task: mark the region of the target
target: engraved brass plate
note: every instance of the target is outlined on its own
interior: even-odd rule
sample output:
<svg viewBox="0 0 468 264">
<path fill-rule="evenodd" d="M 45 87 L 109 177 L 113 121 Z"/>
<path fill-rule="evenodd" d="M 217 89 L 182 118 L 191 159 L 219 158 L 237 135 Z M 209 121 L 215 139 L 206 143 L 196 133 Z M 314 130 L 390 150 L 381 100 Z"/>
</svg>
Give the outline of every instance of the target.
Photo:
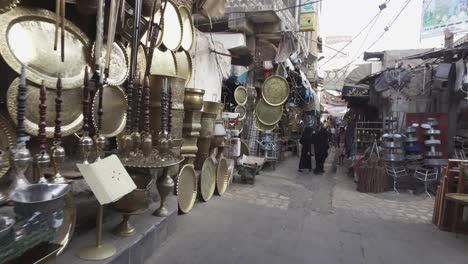
<svg viewBox="0 0 468 264">
<path fill-rule="evenodd" d="M 239 86 L 235 89 L 234 94 L 234 98 L 237 104 L 242 106 L 246 104 L 247 102 L 248 96 L 247 89 L 243 86 Z"/>
<path fill-rule="evenodd" d="M 76 88 L 62 91 L 62 98 L 63 100 L 61 117 L 62 121 L 62 136 L 67 136 L 73 134 L 81 129 L 83 119 L 81 98 L 82 98 L 82 88 Z M 38 136 L 39 110 L 38 111 L 40 87 L 32 83 L 28 83 L 27 87 L 25 119 L 24 123 L 26 132 L 31 135 Z M 56 94 L 55 90 L 47 89 L 46 92 L 46 104 L 47 108 L 46 117 L 46 136 L 49 138 L 53 138 L 55 123 L 55 100 Z M 17 98 L 17 93 L 20 80 L 21 79 L 17 78 L 10 84 L 7 94 L 7 109 L 10 116 L 16 124 Z"/>
<path fill-rule="evenodd" d="M 258 120 L 262 123 L 268 126 L 274 125 L 275 124 L 281 120 L 283 109 L 281 105 L 277 106 L 272 106 L 268 104 L 262 99 L 257 103 L 255 110 Z"/>
<path fill-rule="evenodd" d="M 138 48 L 137 59 L 137 66 L 136 73 L 140 72 L 143 74 L 142 75 L 146 72 L 147 62 L 147 56 L 146 51 L 143 45 L 143 44 L 140 43 Z M 131 56 L 131 50 L 130 45 L 126 48 L 127 58 L 130 58 Z"/>
<path fill-rule="evenodd" d="M 161 45 L 162 41 L 162 37 L 164 30 L 164 24 L 163 22 L 160 26 L 161 29 L 160 30 L 158 34 L 157 38 L 155 42 L 155 48 L 157 48 Z M 154 22 L 157 24 L 159 24 L 161 17 L 161 6 L 156 13 L 153 19 L 153 23 Z M 142 43 L 146 43 L 148 31 L 146 31 L 143 35 L 141 39 Z M 148 20 L 149 22 L 149 19 Z M 148 46 L 149 48 L 149 45 Z"/>
<path fill-rule="evenodd" d="M 255 125 L 258 130 L 263 131 L 271 131 L 275 129 L 277 125 L 276 124 L 270 125 L 266 125 L 264 124 L 260 121 L 259 120 L 257 116 L 255 119 L 256 120 Z"/>
<path fill-rule="evenodd" d="M 152 64 L 151 63 L 150 74 L 153 75 L 160 75 L 165 76 L 178 77 L 177 74 L 177 62 L 174 53 L 169 50 L 164 51 L 159 48 L 158 48 L 154 50 Z"/>
<path fill-rule="evenodd" d="M 188 213 L 192 210 L 196 200 L 197 196 L 197 180 L 194 169 L 192 165 L 186 164 L 181 170 L 177 178 L 177 193 L 179 209 L 182 213 Z"/>
<path fill-rule="evenodd" d="M 180 48 L 182 41 L 182 22 L 180 14 L 178 9 L 175 3 L 170 0 L 167 1 L 167 6 L 164 13 L 163 20 L 164 28 L 162 36 L 162 44 L 167 48 L 172 51 L 176 51 Z M 160 10 L 162 10 L 164 3 L 163 3 Z"/>
<path fill-rule="evenodd" d="M 112 47 L 111 54 L 109 70 L 109 75 L 106 80 L 107 84 L 111 85 L 116 86 L 123 84 L 127 78 L 129 71 L 129 57 L 124 47 L 118 42 L 114 42 Z M 101 52 L 101 60 L 106 62 L 107 50 L 107 43 L 104 43 Z M 95 44 L 93 44 L 92 54 L 94 57 L 95 51 L 94 53 Z M 144 73 L 144 71 L 141 72 Z"/>
<path fill-rule="evenodd" d="M 0 15 L 0 44 L 0 53 L 8 65 L 19 74 L 21 69 L 21 64 L 26 65 L 26 75 L 29 80 L 36 84 L 40 84 L 44 79 L 46 87 L 55 88 L 58 75 L 61 74 L 63 89 L 70 89 L 82 86 L 85 72 L 85 66 L 90 64 L 91 58 L 90 53 L 89 40 L 82 31 L 68 20 L 65 21 L 65 61 L 61 62 L 61 51 L 59 47 L 55 52 L 53 49 L 53 44 L 55 32 L 55 21 L 56 17 L 55 13 L 44 9 L 22 7 L 18 7 L 8 12 Z"/>
<path fill-rule="evenodd" d="M 2 168 L 0 170 L 0 178 L 1 178 L 6 174 L 10 167 L 9 165 L 8 150 L 10 147 L 14 146 L 16 139 L 15 129 L 11 123 L 7 118 L 0 114 L 0 149 L 3 153 L 3 155 L 2 159 L 4 163 Z"/>
<path fill-rule="evenodd" d="M 73 236 L 75 229 L 76 220 L 77 216 L 77 210 L 72 193 L 70 192 L 65 196 L 64 221 L 58 230 L 55 238 L 54 243 L 62 245 L 57 254 L 61 254 L 66 248 Z"/>
<path fill-rule="evenodd" d="M 240 120 L 244 120 L 246 116 L 246 110 L 245 106 L 241 105 L 240 105 L 236 106 L 236 107 L 234 111 L 235 113 L 239 113 L 239 115 L 238 119 Z"/>
<path fill-rule="evenodd" d="M 262 90 L 262 97 L 269 105 L 276 106 L 282 105 L 288 98 L 289 94 L 289 85 L 286 79 L 280 76 L 271 76 L 263 83 Z"/>
<path fill-rule="evenodd" d="M 101 134 L 106 137 L 112 137 L 116 136 L 122 132 L 125 127 L 126 120 L 127 100 L 126 96 L 124 92 L 120 87 L 114 86 L 105 85 L 103 88 L 103 108 L 102 125 L 102 129 Z M 97 127 L 98 109 L 98 93 L 96 93 L 93 100 L 92 110 L 93 114 L 93 122 L 95 127 Z"/>
<path fill-rule="evenodd" d="M 179 9 L 180 14 L 182 23 L 183 32 L 181 46 L 185 51 L 189 51 L 192 48 L 194 40 L 194 28 L 192 19 L 192 15 L 190 11 L 187 7 L 183 6 L 180 6 Z"/>
<path fill-rule="evenodd" d="M 221 158 L 218 163 L 216 173 L 216 188 L 218 195 L 222 196 L 226 191 L 227 189 L 229 178 L 228 164 L 226 159 L 225 158 Z"/>
<path fill-rule="evenodd" d="M 216 166 L 214 161 L 213 158 L 209 157 L 204 161 L 201 171 L 200 178 L 200 189 L 202 200 L 206 202 L 210 200 L 212 197 L 214 193 L 216 186 Z"/>
<path fill-rule="evenodd" d="M 190 81 L 192 73 L 192 60 L 190 54 L 186 51 L 183 50 L 175 52 L 175 56 L 177 64 L 177 76 L 178 76 L 183 79 L 186 80 L 186 84 Z"/>
</svg>

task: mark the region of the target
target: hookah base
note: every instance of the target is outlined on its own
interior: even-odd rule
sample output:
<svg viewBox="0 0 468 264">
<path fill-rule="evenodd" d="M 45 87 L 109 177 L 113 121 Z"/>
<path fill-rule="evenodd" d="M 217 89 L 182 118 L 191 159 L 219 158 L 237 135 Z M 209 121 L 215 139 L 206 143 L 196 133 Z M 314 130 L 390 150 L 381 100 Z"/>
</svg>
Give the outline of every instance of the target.
<svg viewBox="0 0 468 264">
<path fill-rule="evenodd" d="M 163 206 L 159 208 L 153 212 L 153 216 L 162 217 L 167 217 L 169 214 L 169 212 L 167 208 Z"/>
</svg>

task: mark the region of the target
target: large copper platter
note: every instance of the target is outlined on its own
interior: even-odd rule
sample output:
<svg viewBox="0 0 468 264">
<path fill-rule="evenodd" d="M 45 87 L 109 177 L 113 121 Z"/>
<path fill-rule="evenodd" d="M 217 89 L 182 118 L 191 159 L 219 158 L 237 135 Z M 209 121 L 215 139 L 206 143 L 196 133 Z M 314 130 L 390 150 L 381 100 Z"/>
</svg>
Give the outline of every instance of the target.
<svg viewBox="0 0 468 264">
<path fill-rule="evenodd" d="M 212 157 L 208 157 L 204 162 L 201 170 L 200 179 L 200 190 L 201 196 L 203 201 L 207 202 L 211 199 L 214 193 L 216 186 L 216 166 L 214 161 Z"/>
<path fill-rule="evenodd" d="M 228 164 L 226 159 L 225 158 L 221 158 L 218 163 L 216 173 L 216 188 L 218 195 L 222 196 L 226 191 L 227 189 L 229 178 Z"/>
<path fill-rule="evenodd" d="M 270 125 L 266 125 L 264 124 L 260 121 L 259 120 L 257 116 L 255 119 L 255 126 L 258 130 L 263 131 L 271 131 L 275 129 L 277 125 L 277 124 Z"/>
<path fill-rule="evenodd" d="M 236 107 L 234 111 L 235 113 L 239 113 L 239 115 L 238 119 L 240 120 L 244 120 L 246 116 L 247 111 L 246 110 L 245 106 L 241 105 L 240 105 L 236 106 Z"/>
<path fill-rule="evenodd" d="M 8 149 L 14 145 L 16 140 L 15 130 L 13 126 L 9 120 L 5 117 L 2 115 L 0 115 L 0 149 L 3 153 L 3 155 L 2 159 L 4 164 L 0 170 L 0 178 L 4 176 L 7 172 L 9 170 L 9 166 Z"/>
<path fill-rule="evenodd" d="M 160 75 L 165 76 L 178 77 L 177 74 L 177 62 L 174 53 L 169 50 L 167 50 L 163 51 L 162 49 L 158 48 L 154 50 L 152 64 L 151 62 L 150 74 L 153 75 Z"/>
<path fill-rule="evenodd" d="M 262 99 L 257 103 L 255 110 L 258 120 L 262 123 L 268 126 L 274 125 L 275 124 L 280 121 L 282 117 L 283 109 L 281 105 L 277 106 L 272 106 L 268 104 Z"/>
<path fill-rule="evenodd" d="M 0 14 L 2 14 L 11 10 L 17 6 L 17 3 L 18 5 L 20 1 L 18 0 L 0 0 Z"/>
<path fill-rule="evenodd" d="M 263 83 L 262 90 L 262 97 L 269 105 L 273 106 L 277 106 L 281 105 L 288 99 L 289 93 L 289 85 L 286 79 L 280 76 L 271 76 Z"/>
<path fill-rule="evenodd" d="M 125 127 L 126 120 L 127 100 L 126 96 L 124 92 L 121 88 L 117 86 L 113 86 L 105 85 L 103 88 L 103 105 L 102 128 L 101 135 L 108 137 L 112 137 L 116 136 L 122 132 Z M 97 127 L 98 109 L 98 93 L 96 93 L 94 97 L 92 108 L 93 112 L 93 120 L 95 127 Z"/>
<path fill-rule="evenodd" d="M 192 48 L 194 40 L 194 30 L 192 18 L 192 14 L 188 8 L 184 6 L 180 6 L 179 9 L 180 14 L 182 23 L 183 31 L 181 46 L 183 50 L 188 51 Z"/>
<path fill-rule="evenodd" d="M 176 60 L 177 64 L 177 76 L 178 76 L 183 79 L 186 80 L 186 84 L 190 81 L 192 72 L 192 60 L 190 55 L 187 51 L 183 50 L 174 53 L 175 55 Z"/>
<path fill-rule="evenodd" d="M 106 79 L 107 84 L 111 85 L 116 86 L 123 84 L 127 78 L 129 71 L 129 57 L 125 48 L 119 42 L 114 42 L 112 48 L 110 62 L 109 70 L 109 74 Z M 106 61 L 107 51 L 107 43 L 104 43 L 101 52 L 101 57 L 102 61 Z M 95 50 L 95 44 L 93 44 L 92 52 L 93 58 L 95 53 L 94 48 Z M 144 73 L 144 71 L 141 72 Z"/>
<path fill-rule="evenodd" d="M 182 213 L 188 213 L 192 210 L 196 200 L 197 196 L 197 180 L 193 166 L 194 165 L 186 164 L 181 170 L 177 178 L 177 193 L 179 209 Z"/>
<path fill-rule="evenodd" d="M 248 99 L 248 95 L 247 90 L 244 86 L 239 86 L 235 89 L 234 94 L 234 98 L 237 104 L 242 106 L 246 104 Z"/>
<path fill-rule="evenodd" d="M 53 242 L 57 244 L 62 245 L 57 254 L 61 254 L 66 248 L 73 236 L 75 229 L 76 220 L 77 214 L 77 210 L 72 193 L 70 191 L 65 197 L 64 219 L 63 223 L 57 231 L 56 237 Z"/>
<path fill-rule="evenodd" d="M 0 15 L 0 53 L 8 65 L 19 74 L 21 69 L 21 64 L 26 65 L 26 73 L 27 79 L 39 85 L 44 79 L 46 87 L 54 88 L 59 74 L 62 76 L 63 89 L 70 89 L 82 86 L 85 70 L 85 66 L 89 64 L 90 58 L 89 40 L 82 31 L 68 20 L 65 21 L 65 62 L 61 62 L 61 49 L 53 50 L 53 43 L 55 32 L 55 21 L 56 17 L 55 13 L 44 9 L 22 7 L 18 7 L 8 12 Z"/>
<path fill-rule="evenodd" d="M 164 29 L 162 33 L 162 44 L 167 48 L 172 51 L 177 51 L 181 47 L 183 31 L 182 26 L 182 22 L 180 14 L 178 9 L 175 3 L 170 0 L 167 1 L 167 6 L 164 13 L 163 19 Z M 162 4 L 161 9 L 162 10 L 164 4 Z"/>
<path fill-rule="evenodd" d="M 62 93 L 62 98 L 63 100 L 61 117 L 62 121 L 62 136 L 68 136 L 80 130 L 83 121 L 82 108 L 82 104 L 81 100 L 82 96 L 82 88 L 76 88 L 74 89 L 64 90 Z M 39 100 L 40 87 L 32 83 L 28 83 L 27 87 L 26 102 L 25 121 L 24 123 L 26 132 L 31 135 L 38 135 L 39 112 L 38 108 Z M 46 101 L 47 110 L 46 119 L 46 136 L 49 138 L 53 138 L 55 123 L 55 103 L 56 91 L 47 88 L 46 93 L 47 100 Z M 20 79 L 16 78 L 10 85 L 7 94 L 7 109 L 10 116 L 16 123 L 17 99 L 17 92 Z"/>
</svg>

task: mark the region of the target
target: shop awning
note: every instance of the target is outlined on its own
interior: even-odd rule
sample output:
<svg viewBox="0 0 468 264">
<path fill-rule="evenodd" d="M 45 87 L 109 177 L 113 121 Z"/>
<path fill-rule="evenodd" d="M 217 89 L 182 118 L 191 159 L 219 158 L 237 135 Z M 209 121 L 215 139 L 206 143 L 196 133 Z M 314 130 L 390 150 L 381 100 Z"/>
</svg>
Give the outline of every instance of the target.
<svg viewBox="0 0 468 264">
<path fill-rule="evenodd" d="M 369 86 L 364 84 L 357 84 L 367 76 L 371 75 L 372 69 L 372 65 L 369 63 L 365 64 L 362 64 L 357 67 L 351 71 L 345 79 L 344 84 L 342 91 L 342 98 L 351 97 L 369 97 Z"/>
</svg>

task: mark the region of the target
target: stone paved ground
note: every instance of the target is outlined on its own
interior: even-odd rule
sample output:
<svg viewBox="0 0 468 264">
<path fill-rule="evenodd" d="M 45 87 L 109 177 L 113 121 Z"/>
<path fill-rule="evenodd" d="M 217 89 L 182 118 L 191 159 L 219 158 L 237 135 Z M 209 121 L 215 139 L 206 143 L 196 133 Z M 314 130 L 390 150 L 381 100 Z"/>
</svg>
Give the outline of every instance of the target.
<svg viewBox="0 0 468 264">
<path fill-rule="evenodd" d="M 191 213 L 177 217 L 178 223 L 176 233 L 148 260 L 147 264 L 161 263 L 246 264 L 270 263 L 289 264 L 310 263 L 327 264 L 341 263 L 396 264 L 409 263 L 413 264 L 468 263 L 468 237 L 461 235 L 457 238 L 451 233 L 442 232 L 429 223 L 432 200 L 421 196 L 402 194 L 398 196 L 391 193 L 377 194 L 361 194 L 354 190 L 354 184 L 339 167 L 336 173 L 332 173 L 330 163 L 326 167 L 327 173 L 323 175 L 315 175 L 305 172 L 301 173 L 297 172 L 298 158 L 291 158 L 278 164 L 276 171 L 266 170 L 259 174 L 254 185 L 233 183 L 223 197 L 216 196 L 207 203 L 197 203 Z"/>
</svg>

